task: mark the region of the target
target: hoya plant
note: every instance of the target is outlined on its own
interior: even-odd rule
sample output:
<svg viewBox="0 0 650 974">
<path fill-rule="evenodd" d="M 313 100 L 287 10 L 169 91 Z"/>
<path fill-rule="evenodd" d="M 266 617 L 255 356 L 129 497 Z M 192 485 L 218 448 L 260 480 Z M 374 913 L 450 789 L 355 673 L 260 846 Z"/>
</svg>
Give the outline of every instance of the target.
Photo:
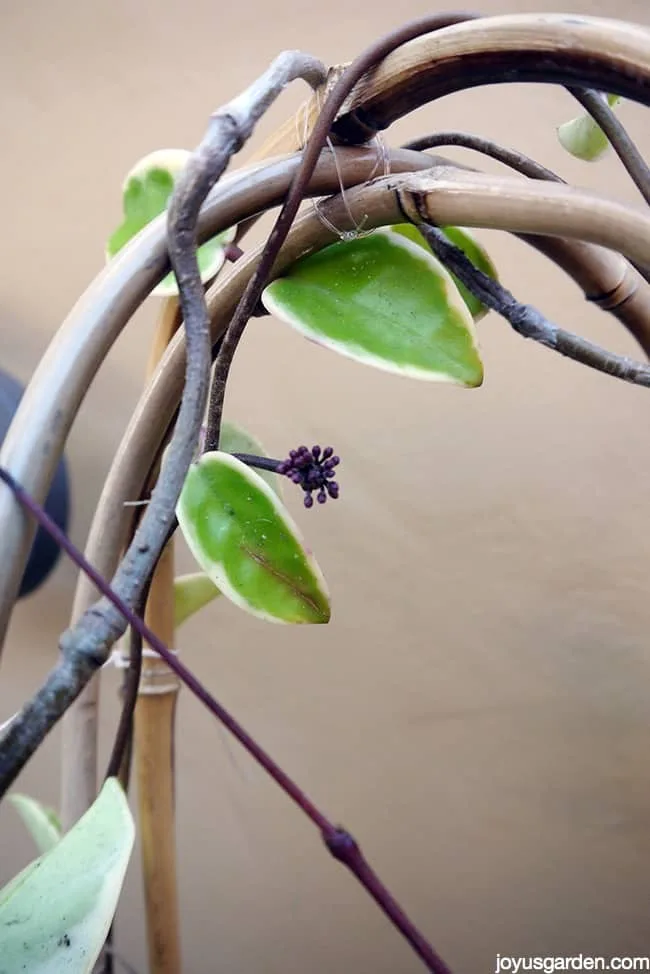
<svg viewBox="0 0 650 974">
<path fill-rule="evenodd" d="M 13 419 L 0 455 L 1 619 L 6 628 L 36 525 L 50 534 L 80 568 L 70 627 L 59 637 L 60 660 L 31 699 L 0 730 L 0 787 L 33 834 L 41 855 L 0 893 L 0 971 L 112 970 L 118 958 L 111 925 L 137 827 L 142 843 L 150 972 L 174 974 L 181 969 L 174 832 L 174 705 L 181 683 L 207 707 L 315 825 L 330 853 L 350 870 L 430 971 L 450 969 L 381 882 L 350 833 L 333 823 L 188 668 L 176 652 L 176 630 L 199 611 L 218 619 L 225 600 L 268 625 L 326 625 L 335 613 L 323 566 L 309 544 L 310 520 L 322 505 L 345 499 L 345 461 L 331 444 L 306 442 L 298 419 L 286 442 L 265 445 L 224 411 L 226 389 L 237 348 L 251 317 L 272 315 L 313 343 L 386 375 L 386 382 L 428 382 L 432 401 L 441 382 L 478 396 L 486 372 L 481 349 L 489 339 L 488 311 L 501 316 L 517 334 L 613 379 L 649 386 L 650 365 L 650 171 L 622 122 L 626 100 L 650 106 L 650 33 L 636 25 L 568 15 L 525 15 L 477 18 L 464 14 L 436 14 L 406 25 L 373 44 L 349 65 L 328 69 L 312 55 L 284 52 L 243 92 L 211 116 L 205 136 L 195 150 L 154 148 L 126 174 L 114 228 L 107 228 L 106 265 L 59 329 Z M 583 112 L 560 126 L 556 137 L 567 151 L 587 163 L 614 151 L 637 187 L 644 205 L 632 206 L 577 189 L 522 152 L 467 133 L 435 131 L 399 148 L 389 141 L 393 122 L 451 92 L 504 81 L 561 84 Z M 98 367 L 138 306 L 150 296 L 161 309 L 145 387 L 105 482 L 83 554 L 42 506 L 70 429 Z M 556 323 L 512 293 L 480 240 L 481 227 L 515 234 L 576 283 L 587 299 L 618 319 L 640 345 L 639 361 L 616 355 Z M 61 719 L 64 726 L 61 807 L 55 813 L 12 787 L 26 763 Z M 257 121 L 289 84 L 300 79 L 313 89 L 311 97 L 246 166 L 223 173 L 254 132 Z M 113 662 L 123 670 L 121 708 L 108 768 L 98 768 L 96 710 L 100 671 Z M 262 214 L 276 211 L 272 229 L 261 246 L 247 246 L 247 236 Z M 196 562 L 193 572 L 176 576 L 173 553 L 180 537 Z M 473 150 L 472 165 L 461 165 L 430 152 L 446 145 Z M 139 809 L 135 826 L 126 798 L 133 765 L 138 781 Z M 499 176 L 480 171 L 480 155 L 504 164 Z M 303 497 L 299 515 L 290 513 L 289 491 Z"/>
</svg>

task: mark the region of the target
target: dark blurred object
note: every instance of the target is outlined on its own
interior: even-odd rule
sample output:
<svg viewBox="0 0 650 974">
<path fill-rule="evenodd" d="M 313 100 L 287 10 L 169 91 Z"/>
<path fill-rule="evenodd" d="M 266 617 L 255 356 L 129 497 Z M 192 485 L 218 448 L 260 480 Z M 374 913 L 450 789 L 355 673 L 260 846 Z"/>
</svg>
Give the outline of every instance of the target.
<svg viewBox="0 0 650 974">
<path fill-rule="evenodd" d="M 59 547 L 43 529 L 39 527 L 34 541 L 19 591 L 19 598 L 29 595 L 42 585 L 55 567 L 60 553 Z M 67 465 L 63 457 L 57 468 L 45 506 L 47 513 L 63 531 L 67 532 L 69 516 L 70 497 Z M 25 389 L 11 376 L 0 369 L 0 445 L 4 439 Z"/>
</svg>

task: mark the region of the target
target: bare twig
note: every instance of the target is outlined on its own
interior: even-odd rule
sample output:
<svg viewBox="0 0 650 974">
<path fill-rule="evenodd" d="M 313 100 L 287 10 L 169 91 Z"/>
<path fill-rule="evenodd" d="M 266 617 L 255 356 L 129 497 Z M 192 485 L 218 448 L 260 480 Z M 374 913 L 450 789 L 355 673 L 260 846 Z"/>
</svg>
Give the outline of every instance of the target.
<svg viewBox="0 0 650 974">
<path fill-rule="evenodd" d="M 624 126 L 601 93 L 594 90 L 570 87 L 569 91 L 601 128 L 621 162 L 646 202 L 650 205 L 650 168 Z"/>
<path fill-rule="evenodd" d="M 409 150 L 420 151 L 443 146 L 456 146 L 469 149 L 490 157 L 529 178 L 549 181 L 564 182 L 559 176 L 533 159 L 518 151 L 501 145 L 491 140 L 471 134 L 457 131 L 442 131 L 407 142 L 402 148 Z"/>
<path fill-rule="evenodd" d="M 197 444 L 207 398 L 210 364 L 209 320 L 196 255 L 196 224 L 201 204 L 226 167 L 232 155 L 239 150 L 251 134 L 258 119 L 289 82 L 300 77 L 317 86 L 325 79 L 325 69 L 319 61 L 296 52 L 286 52 L 249 88 L 213 116 L 205 137 L 192 155 L 171 199 L 168 215 L 168 243 L 171 262 L 178 283 L 185 324 L 187 358 L 185 384 L 176 426 L 161 472 L 141 522 L 111 583 L 121 602 L 131 609 L 141 594 L 165 544 L 180 492 Z M 87 609 L 73 628 L 67 630 L 60 639 L 61 658 L 40 689 L 24 707 L 0 742 L 0 795 L 4 793 L 52 727 L 81 692 L 95 671 L 105 663 L 112 646 L 126 628 L 124 615 L 106 597 Z"/>
<path fill-rule="evenodd" d="M 478 15 L 467 13 L 433 15 L 409 23 L 378 40 L 349 65 L 328 96 L 305 146 L 300 167 L 295 175 L 283 206 L 270 233 L 256 269 L 240 301 L 226 333 L 215 363 L 210 399 L 208 426 L 205 444 L 205 451 L 218 449 L 226 383 L 234 356 L 248 321 L 255 311 L 276 259 L 287 236 L 304 196 L 338 111 L 353 88 L 361 78 L 395 49 L 419 36 L 474 18 Z"/>
<path fill-rule="evenodd" d="M 368 863 L 354 837 L 344 829 L 334 825 L 306 794 L 241 725 L 211 694 L 197 678 L 96 571 L 41 507 L 14 479 L 8 471 L 0 466 L 0 480 L 6 484 L 23 507 L 54 539 L 79 568 L 86 573 L 114 608 L 167 664 L 179 677 L 187 687 L 227 729 L 285 793 L 317 827 L 326 846 L 334 858 L 349 869 L 403 936 L 428 969 L 436 974 L 450 974 L 448 967 L 411 921 Z"/>
<path fill-rule="evenodd" d="M 597 370 L 634 384 L 650 387 L 650 366 L 627 357 L 615 355 L 588 341 L 559 327 L 547 319 L 535 308 L 518 302 L 510 292 L 499 283 L 477 269 L 460 249 L 451 244 L 439 229 L 428 224 L 420 224 L 419 228 L 436 257 L 462 282 L 472 294 L 486 306 L 506 319 L 517 333 L 533 340 L 567 357 Z"/>
<path fill-rule="evenodd" d="M 137 631 L 131 628 L 129 640 L 129 654 L 126 666 L 126 675 L 122 689 L 122 706 L 119 721 L 105 775 L 105 780 L 111 777 L 119 777 L 125 766 L 125 762 L 132 740 L 134 714 L 136 705 L 142 667 L 142 640 Z M 147 585 L 135 608 L 138 614 L 142 617 L 148 593 L 149 585 Z"/>
</svg>

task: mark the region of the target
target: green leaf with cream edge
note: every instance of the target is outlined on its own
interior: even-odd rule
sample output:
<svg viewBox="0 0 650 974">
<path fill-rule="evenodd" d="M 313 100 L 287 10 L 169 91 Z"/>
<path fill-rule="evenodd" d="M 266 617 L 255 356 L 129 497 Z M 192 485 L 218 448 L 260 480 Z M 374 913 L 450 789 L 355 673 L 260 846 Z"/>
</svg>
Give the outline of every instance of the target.
<svg viewBox="0 0 650 974">
<path fill-rule="evenodd" d="M 122 186 L 124 220 L 109 239 L 106 248 L 106 257 L 110 260 L 144 228 L 153 220 L 165 212 L 176 181 L 191 155 L 190 151 L 179 149 L 162 149 L 149 154 L 139 161 L 128 173 Z M 215 277 L 225 261 L 224 245 L 233 240 L 236 232 L 234 227 L 198 247 L 197 256 L 202 279 L 205 284 Z M 155 296 L 172 297 L 179 295 L 174 275 L 170 272 L 152 292 Z"/>
<path fill-rule="evenodd" d="M 190 468 L 175 512 L 184 537 L 200 567 L 227 598 L 251 614 L 269 621 L 291 624 L 328 622 L 330 617 L 329 595 L 323 575 L 312 554 L 304 548 L 299 529 L 270 486 L 258 473 L 227 453 L 216 451 L 203 454 Z"/>
<path fill-rule="evenodd" d="M 177 630 L 184 622 L 203 608 L 221 596 L 221 592 L 205 572 L 195 572 L 178 576 L 174 581 L 174 625 Z"/>
<path fill-rule="evenodd" d="M 557 129 L 558 139 L 565 150 L 575 157 L 583 161 L 593 162 L 597 161 L 606 153 L 610 146 L 609 140 L 600 127 L 586 111 L 583 115 L 574 118 L 563 124 Z M 618 96 L 607 94 L 607 102 L 610 107 L 616 107 L 622 99 Z"/>
<path fill-rule="evenodd" d="M 483 380 L 483 370 L 472 317 L 451 277 L 432 254 L 400 233 L 383 228 L 350 241 L 338 242 L 297 261 L 284 276 L 267 285 L 262 300 L 267 310 L 312 340 L 359 362 L 387 371 L 422 380 L 448 382 L 468 387 L 479 387 Z"/>
<path fill-rule="evenodd" d="M 260 442 L 247 431 L 233 423 L 224 421 L 221 426 L 219 442 L 220 451 L 232 454 L 236 453 L 253 455 L 268 458 L 269 454 Z M 271 471 L 257 469 L 258 474 L 272 489 L 278 496 L 282 496 L 280 483 L 281 479 L 278 475 Z"/>
<path fill-rule="evenodd" d="M 459 248 L 471 261 L 476 268 L 495 280 L 498 279 L 497 271 L 487 252 L 468 229 L 457 227 L 443 227 L 442 231 L 450 242 Z M 473 317 L 475 323 L 482 319 L 489 311 L 454 275 L 451 275 L 454 282 Z M 434 256 L 426 240 L 415 225 L 410 223 L 391 226 L 392 231 L 402 235 L 423 247 L 427 252 Z"/>
<path fill-rule="evenodd" d="M 174 616 L 175 628 L 179 628 L 187 619 L 219 597 L 222 593 L 205 572 L 196 572 L 177 577 L 174 582 Z M 232 423 L 224 421 L 221 426 L 220 439 L 220 447 L 223 452 L 255 455 L 264 457 L 268 456 L 261 443 L 245 430 Z M 263 478 L 279 497 L 281 497 L 280 479 L 273 471 L 259 470 L 259 476 Z"/>
<path fill-rule="evenodd" d="M 134 841 L 134 824 L 124 792 L 115 778 L 107 780 L 95 802 L 70 831 L 46 853 L 30 864 L 0 892 L 0 973 L 25 971 L 31 974 L 90 974 L 101 950 L 114 915 Z"/>
</svg>

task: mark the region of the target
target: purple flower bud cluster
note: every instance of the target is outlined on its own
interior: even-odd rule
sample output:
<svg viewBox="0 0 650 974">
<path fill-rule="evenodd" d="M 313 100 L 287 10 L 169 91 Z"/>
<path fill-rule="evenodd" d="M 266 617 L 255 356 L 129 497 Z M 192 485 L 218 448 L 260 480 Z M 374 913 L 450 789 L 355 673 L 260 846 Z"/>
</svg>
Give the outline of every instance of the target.
<svg viewBox="0 0 650 974">
<path fill-rule="evenodd" d="M 290 451 L 289 458 L 281 462 L 277 468 L 278 473 L 289 477 L 295 484 L 300 485 L 305 492 L 304 502 L 305 508 L 312 508 L 314 501 L 313 492 L 317 491 L 317 499 L 320 504 L 325 503 L 328 496 L 335 500 L 339 495 L 339 484 L 334 480 L 335 468 L 340 463 L 340 458 L 334 455 L 331 446 L 321 450 L 320 446 L 314 445 L 311 450 L 305 446 L 301 446 L 296 450 Z"/>
</svg>

